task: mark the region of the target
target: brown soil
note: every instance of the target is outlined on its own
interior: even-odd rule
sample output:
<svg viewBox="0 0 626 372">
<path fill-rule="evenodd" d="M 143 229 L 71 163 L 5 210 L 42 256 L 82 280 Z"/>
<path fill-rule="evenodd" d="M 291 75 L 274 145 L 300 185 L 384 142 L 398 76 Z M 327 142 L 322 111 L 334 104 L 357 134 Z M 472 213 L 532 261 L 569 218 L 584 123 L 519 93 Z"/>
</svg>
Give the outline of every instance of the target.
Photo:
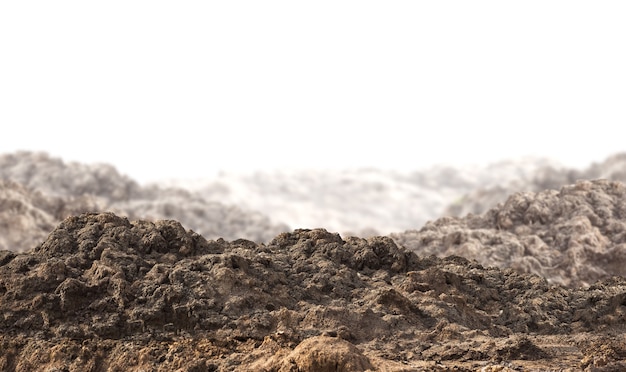
<svg viewBox="0 0 626 372">
<path fill-rule="evenodd" d="M 103 164 L 88 165 L 79 163 L 67 163 L 43 153 L 18 152 L 14 154 L 0 155 L 0 249 L 23 251 L 31 249 L 43 241 L 48 233 L 66 217 L 86 212 L 111 211 L 132 219 L 174 219 L 193 229 L 207 238 L 222 238 L 231 240 L 241 238 L 257 241 L 268 241 L 281 232 L 290 230 L 285 224 L 275 223 L 260 212 L 243 209 L 234 205 L 226 205 L 218 201 L 208 199 L 180 188 L 143 187 L 127 177 L 122 175 L 111 165 Z"/>
<path fill-rule="evenodd" d="M 265 245 L 245 240 L 208 241 L 174 221 L 133 221 L 108 213 L 68 217 L 40 245 L 26 253 L 0 251 L 0 370 L 13 371 L 386 371 L 451 370 L 455 371 L 570 370 L 616 371 L 625 369 L 626 279 L 617 276 L 581 289 L 550 285 L 543 277 L 478 264 L 456 256 L 445 258 L 419 256 L 384 236 L 365 239 L 339 236 L 320 229 L 282 233 Z"/>
<path fill-rule="evenodd" d="M 626 153 L 617 153 L 598 163 L 594 163 L 585 169 L 577 169 L 557 168 L 547 165 L 529 173 L 531 177 L 522 177 L 508 181 L 500 182 L 496 185 L 480 186 L 471 191 L 464 196 L 448 206 L 442 215 L 459 216 L 464 216 L 470 213 L 477 214 L 485 213 L 490 209 L 496 207 L 498 203 L 503 203 L 512 195 L 517 192 L 526 191 L 538 192 L 551 189 L 559 189 L 565 185 L 573 184 L 581 180 L 588 180 L 603 179 L 614 181 L 626 182 Z"/>
<path fill-rule="evenodd" d="M 605 279 L 615 275 L 626 276 L 626 187 L 623 183 L 604 180 L 581 181 L 557 190 L 547 190 L 539 192 L 521 192 L 513 194 L 503 203 L 481 215 L 469 215 L 463 218 L 446 217 L 427 224 L 421 229 L 391 235 L 396 242 L 421 256 L 433 254 L 442 257 L 453 254 L 476 260 L 485 266 L 511 267 L 520 272 L 533 273 L 544 277 L 551 283 L 573 287 L 588 286 L 600 279 Z"/>
</svg>

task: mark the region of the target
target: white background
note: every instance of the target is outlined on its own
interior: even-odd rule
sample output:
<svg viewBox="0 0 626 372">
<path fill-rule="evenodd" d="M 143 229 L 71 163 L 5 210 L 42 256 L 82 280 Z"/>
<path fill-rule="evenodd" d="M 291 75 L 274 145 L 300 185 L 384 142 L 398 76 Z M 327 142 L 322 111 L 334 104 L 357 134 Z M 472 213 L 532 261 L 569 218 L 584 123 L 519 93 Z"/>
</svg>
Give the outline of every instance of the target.
<svg viewBox="0 0 626 372">
<path fill-rule="evenodd" d="M 626 2 L 620 1 L 207 1 L 124 1 L 0 1 L 0 154 L 17 150 L 41 150 L 68 160 L 114 163 L 121 171 L 141 181 L 177 177 L 208 177 L 220 170 L 244 170 L 290 167 L 338 168 L 368 166 L 411 170 L 437 163 L 483 163 L 524 155 L 547 156 L 568 165 L 583 166 L 625 149 L 626 92 Z"/>
</svg>

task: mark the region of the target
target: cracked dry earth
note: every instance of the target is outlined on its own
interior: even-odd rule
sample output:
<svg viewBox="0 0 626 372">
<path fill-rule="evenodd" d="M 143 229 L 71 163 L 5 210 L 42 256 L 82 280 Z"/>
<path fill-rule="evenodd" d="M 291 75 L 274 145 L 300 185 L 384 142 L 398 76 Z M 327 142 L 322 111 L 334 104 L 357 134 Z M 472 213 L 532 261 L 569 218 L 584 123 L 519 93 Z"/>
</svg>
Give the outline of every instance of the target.
<svg viewBox="0 0 626 372">
<path fill-rule="evenodd" d="M 320 229 L 282 233 L 265 245 L 245 240 L 207 240 L 174 221 L 131 221 L 107 212 L 69 217 L 54 229 L 43 243 L 25 254 L 0 250 L 0 371 L 447 371 L 615 371 L 626 370 L 626 340 L 623 333 L 626 316 L 626 279 L 617 276 L 580 289 L 549 284 L 543 277 L 487 266 L 455 256 L 445 258 L 419 256 L 386 237 L 361 238 L 340 236 Z"/>
</svg>

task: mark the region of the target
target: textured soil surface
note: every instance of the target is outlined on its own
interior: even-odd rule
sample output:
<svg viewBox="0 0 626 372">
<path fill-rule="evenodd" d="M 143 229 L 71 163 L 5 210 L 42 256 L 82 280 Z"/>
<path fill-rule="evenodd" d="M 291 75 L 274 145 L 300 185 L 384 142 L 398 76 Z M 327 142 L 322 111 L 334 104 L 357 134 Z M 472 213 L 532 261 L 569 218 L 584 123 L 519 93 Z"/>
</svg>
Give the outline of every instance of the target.
<svg viewBox="0 0 626 372">
<path fill-rule="evenodd" d="M 452 370 L 456 371 L 573 370 L 616 371 L 625 369 L 626 279 L 615 277 L 578 289 L 549 284 L 543 277 L 482 265 L 454 255 L 444 259 L 416 255 L 385 237 L 362 238 L 344 237 L 319 229 L 282 233 L 265 245 L 247 241 L 206 240 L 175 221 L 131 221 L 111 213 L 71 216 L 58 225 L 41 245 L 26 253 L 0 251 L 0 371 L 231 371 L 375 371 Z"/>
<path fill-rule="evenodd" d="M 187 189 L 162 185 L 142 186 L 109 166 L 67 163 L 44 154 L 27 152 L 0 156 L 0 371 L 591 371 L 626 371 L 626 222 L 626 185 L 615 181 L 626 180 L 626 154 L 617 155 L 583 170 L 557 169 L 544 162 L 502 163 L 478 171 L 436 167 L 429 172 L 402 174 L 374 170 L 317 173 L 225 175 L 219 180 Z M 315 229 L 291 230 L 282 220 L 296 227 L 336 227 L 338 231 L 353 231 L 362 238 Z M 414 228 L 384 237 L 375 234 L 400 226 Z"/>
<path fill-rule="evenodd" d="M 587 286 L 598 280 L 615 275 L 626 276 L 626 186 L 622 183 L 603 180 L 581 181 L 557 190 L 517 193 L 511 196 L 503 203 L 481 215 L 469 215 L 463 218 L 444 217 L 428 224 L 419 230 L 413 230 L 390 235 L 396 242 L 420 255 L 435 255 L 443 257 L 453 254 L 476 260 L 485 266 L 512 267 L 520 272 L 533 273 L 547 278 L 550 283 L 557 283 L 572 287 Z"/>
</svg>

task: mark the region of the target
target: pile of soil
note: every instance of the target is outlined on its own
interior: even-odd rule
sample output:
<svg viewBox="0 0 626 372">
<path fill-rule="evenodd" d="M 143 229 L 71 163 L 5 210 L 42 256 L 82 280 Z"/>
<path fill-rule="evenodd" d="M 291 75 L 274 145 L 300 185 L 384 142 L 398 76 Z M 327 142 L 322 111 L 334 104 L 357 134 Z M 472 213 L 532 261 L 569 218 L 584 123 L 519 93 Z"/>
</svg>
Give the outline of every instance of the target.
<svg viewBox="0 0 626 372">
<path fill-rule="evenodd" d="M 464 216 L 468 214 L 481 214 L 506 201 L 509 196 L 517 192 L 527 191 L 536 192 L 551 189 L 558 189 L 563 186 L 572 184 L 580 180 L 604 179 L 614 181 L 626 182 L 626 153 L 619 153 L 609 157 L 602 162 L 594 163 L 582 170 L 555 167 L 547 164 L 535 170 L 531 177 L 521 177 L 510 180 L 505 180 L 495 185 L 484 184 L 480 187 L 477 187 L 449 205 L 441 215 L 452 216 Z"/>
<path fill-rule="evenodd" d="M 196 182 L 169 180 L 150 185 L 141 185 L 107 164 L 68 163 L 44 153 L 18 152 L 0 156 L 0 180 L 10 180 L 46 197 L 72 204 L 72 198 L 89 198 L 96 207 L 83 209 L 78 212 L 112 211 L 132 219 L 175 219 L 209 239 L 223 238 L 229 240 L 243 238 L 259 242 L 267 242 L 281 232 L 299 228 L 321 227 L 347 235 L 372 236 L 420 228 L 428 221 L 444 216 L 460 216 L 485 212 L 519 190 L 537 192 L 547 189 L 557 189 L 581 179 L 603 178 L 626 181 L 626 154 L 618 154 L 582 170 L 564 168 L 546 159 L 532 158 L 503 161 L 484 166 L 456 168 L 442 165 L 410 172 L 373 169 L 318 170 L 300 169 L 246 173 L 223 173 L 206 179 L 199 169 Z M 19 250 L 31 249 L 32 244 L 8 248 Z M 30 232 L 24 230 L 24 241 L 28 241 Z M 55 224 L 69 215 L 63 215 Z"/>
<path fill-rule="evenodd" d="M 0 156 L 0 249 L 23 251 L 31 249 L 41 242 L 52 229 L 66 217 L 85 212 L 111 211 L 131 219 L 176 219 L 206 237 L 214 239 L 222 238 L 231 240 L 241 238 L 265 242 L 281 232 L 289 230 L 286 224 L 272 222 L 268 216 L 256 211 L 243 209 L 234 205 L 228 205 L 180 188 L 162 188 L 155 185 L 146 187 L 119 173 L 112 165 L 96 164 L 67 163 L 44 153 L 19 152 Z"/>
<path fill-rule="evenodd" d="M 181 181 L 172 184 L 189 188 L 208 199 L 218 200 L 252 210 L 258 210 L 295 228 L 323 227 L 331 231 L 360 236 L 384 235 L 422 226 L 429 220 L 442 216 L 447 206 L 478 188 L 506 185 L 514 181 L 529 182 L 539 172 L 547 167 L 559 168 L 550 160 L 528 158 L 503 161 L 486 166 L 458 167 L 439 165 L 412 171 L 398 171 L 368 168 L 360 169 L 295 169 L 241 173 L 224 172 L 211 179 L 199 180 L 190 185 Z"/>
<path fill-rule="evenodd" d="M 512 268 L 525 273 L 533 273 L 547 278 L 548 282 L 573 287 L 590 285 L 596 281 L 615 275 L 626 276 L 626 187 L 623 183 L 604 180 L 581 181 L 557 190 L 515 193 L 503 203 L 481 215 L 471 215 L 461 218 L 445 217 L 429 223 L 419 230 L 413 230 L 391 235 L 394 240 L 419 255 L 436 255 L 440 257 L 456 255 L 475 260 L 485 266 L 497 266 L 501 268 Z"/>
<path fill-rule="evenodd" d="M 70 215 L 77 214 L 91 210 L 98 210 L 102 208 L 95 199 L 88 196 L 69 197 L 55 197 L 47 195 L 14 182 L 0 179 L 0 250 L 7 250 L 24 251 L 32 248 L 40 244 L 62 219 Z"/>
<path fill-rule="evenodd" d="M 531 370 L 624 370 L 625 362 L 626 279 L 614 277 L 581 290 L 552 285 L 540 276 L 521 274 L 511 269 L 488 268 L 454 255 L 444 259 L 416 255 L 387 237 L 344 237 L 319 229 L 282 233 L 264 245 L 245 240 L 207 240 L 175 221 L 131 221 L 111 213 L 71 216 L 58 225 L 41 245 L 26 253 L 0 251 L 0 370 L 83 371 L 233 371 L 413 371 L 417 370 L 492 371 Z"/>
<path fill-rule="evenodd" d="M 57 197 L 77 196 L 89 194 L 103 198 L 108 203 L 127 200 L 140 196 L 145 192 L 138 183 L 126 176 L 120 174 L 114 166 L 107 164 L 86 164 L 75 162 L 66 163 L 61 159 L 42 152 L 19 151 L 0 155 L 0 179 L 11 180 L 33 190 L 37 190 L 46 195 Z"/>
</svg>

